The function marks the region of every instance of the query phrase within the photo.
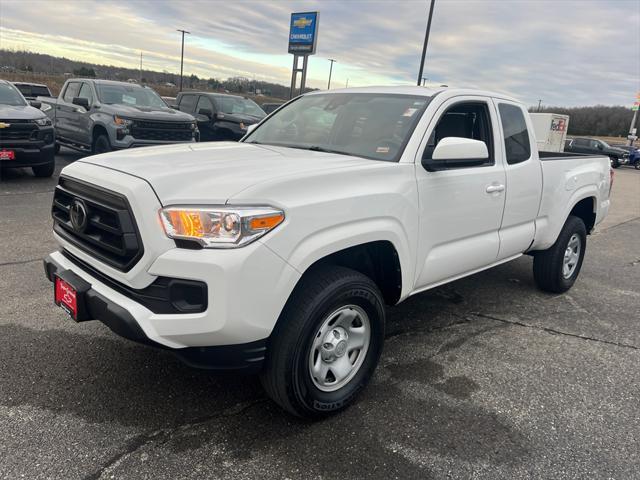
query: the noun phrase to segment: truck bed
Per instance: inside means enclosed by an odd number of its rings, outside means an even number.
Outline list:
[[[588,205],[596,214],[596,225],[606,215],[609,205],[610,161],[607,156],[569,153],[565,152],[539,152],[543,174],[543,187],[542,198],[536,223],[536,234],[532,250],[540,250],[549,248],[555,241],[569,213],[570,207],[582,199],[594,198],[600,199],[599,204]],[[566,204],[566,210],[559,207]]]

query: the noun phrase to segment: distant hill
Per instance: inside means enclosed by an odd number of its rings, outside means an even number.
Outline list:
[[[21,74],[36,77],[47,77],[52,79],[62,79],[66,76],[95,76],[96,78],[125,81],[132,79],[147,84],[166,87],[156,89],[163,95],[174,96],[177,90],[166,84],[179,85],[179,74],[165,71],[161,72],[151,70],[126,68],[82,62],[60,57],[26,51],[0,50],[0,78],[7,78],[12,74]],[[245,77],[233,77],[225,79],[210,78],[206,79],[193,75],[183,77],[183,85],[185,89],[224,91],[241,94],[252,94],[259,93],[265,96],[284,100],[289,98],[289,87],[283,85],[261,81],[254,81]],[[49,87],[55,89],[58,81]]]

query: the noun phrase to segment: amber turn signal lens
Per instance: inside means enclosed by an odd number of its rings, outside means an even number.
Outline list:
[[[204,231],[201,219],[200,213],[196,212],[181,210],[168,211],[171,223],[177,235],[193,237],[204,237]]]
[[[254,218],[250,219],[249,226],[251,230],[256,230],[271,229],[275,227],[281,223],[284,219],[284,214],[280,213],[272,215]]]

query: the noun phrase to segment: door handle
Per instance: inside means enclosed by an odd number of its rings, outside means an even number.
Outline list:
[[[489,193],[494,193],[501,192],[505,190],[505,186],[503,185],[490,185],[486,187],[486,192]]]

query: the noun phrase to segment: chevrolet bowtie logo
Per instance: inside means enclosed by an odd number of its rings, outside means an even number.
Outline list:
[[[12,124],[1,122],[0,123],[0,129],[9,128],[11,125]]]
[[[295,20],[294,19],[293,25],[298,28],[304,28],[307,26],[311,25],[312,21],[311,19],[307,19],[306,17],[301,17]]]

